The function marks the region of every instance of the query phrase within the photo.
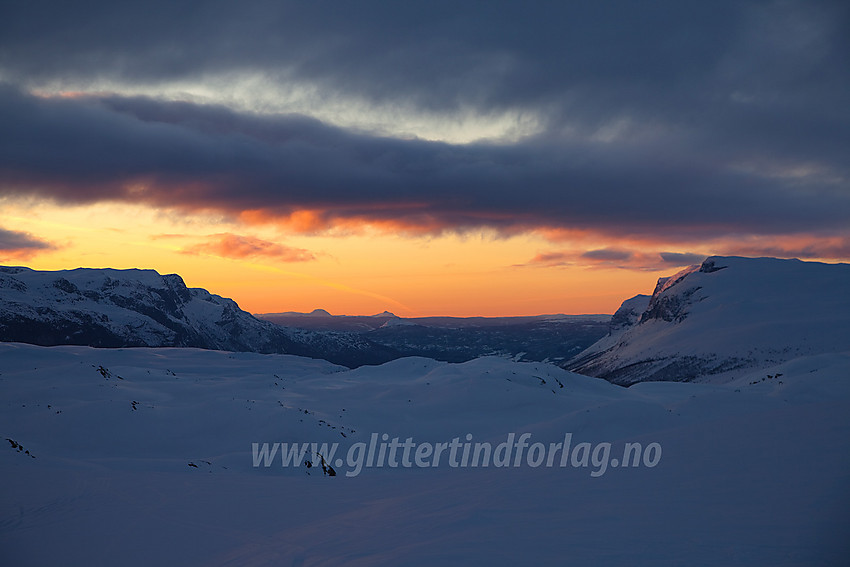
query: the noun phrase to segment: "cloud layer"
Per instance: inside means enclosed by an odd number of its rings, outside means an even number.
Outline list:
[[[54,245],[25,232],[7,230],[0,227],[0,259],[6,260],[13,259],[26,259],[44,251],[54,249]]]
[[[62,202],[127,201],[192,211],[215,209],[245,220],[279,223],[292,230],[312,232],[369,222],[393,230],[430,233],[488,227],[502,231],[567,230],[692,242],[742,235],[802,234],[846,239],[850,214],[850,80],[845,62],[850,50],[849,10],[842,2],[721,2],[701,4],[662,1],[516,4],[468,3],[344,3],[330,8],[320,3],[147,3],[143,4],[14,2],[0,24],[0,76],[6,81],[0,92],[0,194],[39,195]],[[514,113],[536,117],[534,133],[525,137],[457,144],[398,137],[336,125],[319,112],[278,113],[245,101],[126,95],[135,89],[149,94],[170,81],[218,81],[247,74],[262,78],[272,93],[292,84],[363,113],[418,112],[451,120],[470,112],[482,117]],[[88,86],[84,94],[57,96],[63,85]],[[94,91],[103,84],[122,85],[121,95]]]

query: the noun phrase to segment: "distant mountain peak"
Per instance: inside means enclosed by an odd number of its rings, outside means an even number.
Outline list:
[[[387,317],[392,318],[398,318],[398,316],[391,312],[385,310],[381,313],[373,315],[370,317],[379,318]]]
[[[311,313],[306,314],[307,316],[316,317],[332,317],[332,315],[327,311],[323,309],[319,308],[317,308],[310,312]]]

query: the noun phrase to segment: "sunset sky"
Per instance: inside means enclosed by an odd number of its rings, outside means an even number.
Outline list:
[[[388,310],[402,316],[612,313],[624,298],[651,291],[657,278],[714,254],[849,261],[850,250],[850,5],[841,1],[713,2],[651,1],[537,2],[174,2],[70,2],[6,1],[0,15],[0,263],[50,270],[83,267],[145,268],[182,275],[188,285],[231,297],[252,313],[325,309],[336,314],[370,314]]]

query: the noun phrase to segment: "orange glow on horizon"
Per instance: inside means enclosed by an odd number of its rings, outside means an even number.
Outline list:
[[[238,220],[211,213],[184,214],[145,206],[110,203],[81,206],[60,206],[43,201],[0,201],[4,229],[27,233],[52,245],[51,249],[11,251],[0,261],[49,271],[82,267],[142,268],[181,275],[189,287],[202,287],[216,294],[234,299],[243,309],[257,314],[288,311],[309,312],[320,307],[334,314],[368,315],[390,310],[400,316],[512,316],[557,313],[613,313],[623,300],[640,293],[651,294],[658,277],[674,274],[682,266],[662,261],[657,251],[690,252],[689,258],[716,253],[757,252],[773,245],[778,250],[811,247],[820,242],[841,254],[845,241],[810,237],[746,238],[678,248],[668,242],[599,235],[577,230],[541,230],[508,236],[485,231],[463,234],[410,234],[400,222],[373,223],[347,219],[328,231],[322,211],[300,211],[280,220],[261,212],[245,212]]]
[[[190,287],[203,287],[216,294],[233,298],[242,308],[254,313],[293,311],[308,312],[320,307],[336,314],[367,315],[389,310],[401,316],[503,316],[551,313],[612,313],[623,299],[652,288],[657,275],[623,270],[559,269],[519,266],[549,244],[532,234],[500,239],[490,235],[398,236],[371,225],[354,226],[347,236],[306,235],[295,232],[281,233],[278,225],[244,224],[213,215],[182,215],[142,206],[103,204],[72,207],[56,205],[6,202],[1,205],[6,229],[28,232],[56,246],[15,262],[35,269],[56,270],[83,267],[144,268],[181,275]],[[304,221],[300,228],[311,226],[313,216],[306,213],[295,217]]]

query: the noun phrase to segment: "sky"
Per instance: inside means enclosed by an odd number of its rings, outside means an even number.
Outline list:
[[[842,1],[710,2],[655,1],[533,2],[355,2],[218,1],[74,2],[28,0],[5,2],[0,27],[0,263],[52,270],[81,267],[148,268],[182,275],[187,284],[231,297],[252,313],[326,309],[335,314],[370,314],[388,310],[401,316],[611,313],[627,297],[652,291],[656,280],[711,255],[769,256],[833,262],[850,261],[850,5]]]

